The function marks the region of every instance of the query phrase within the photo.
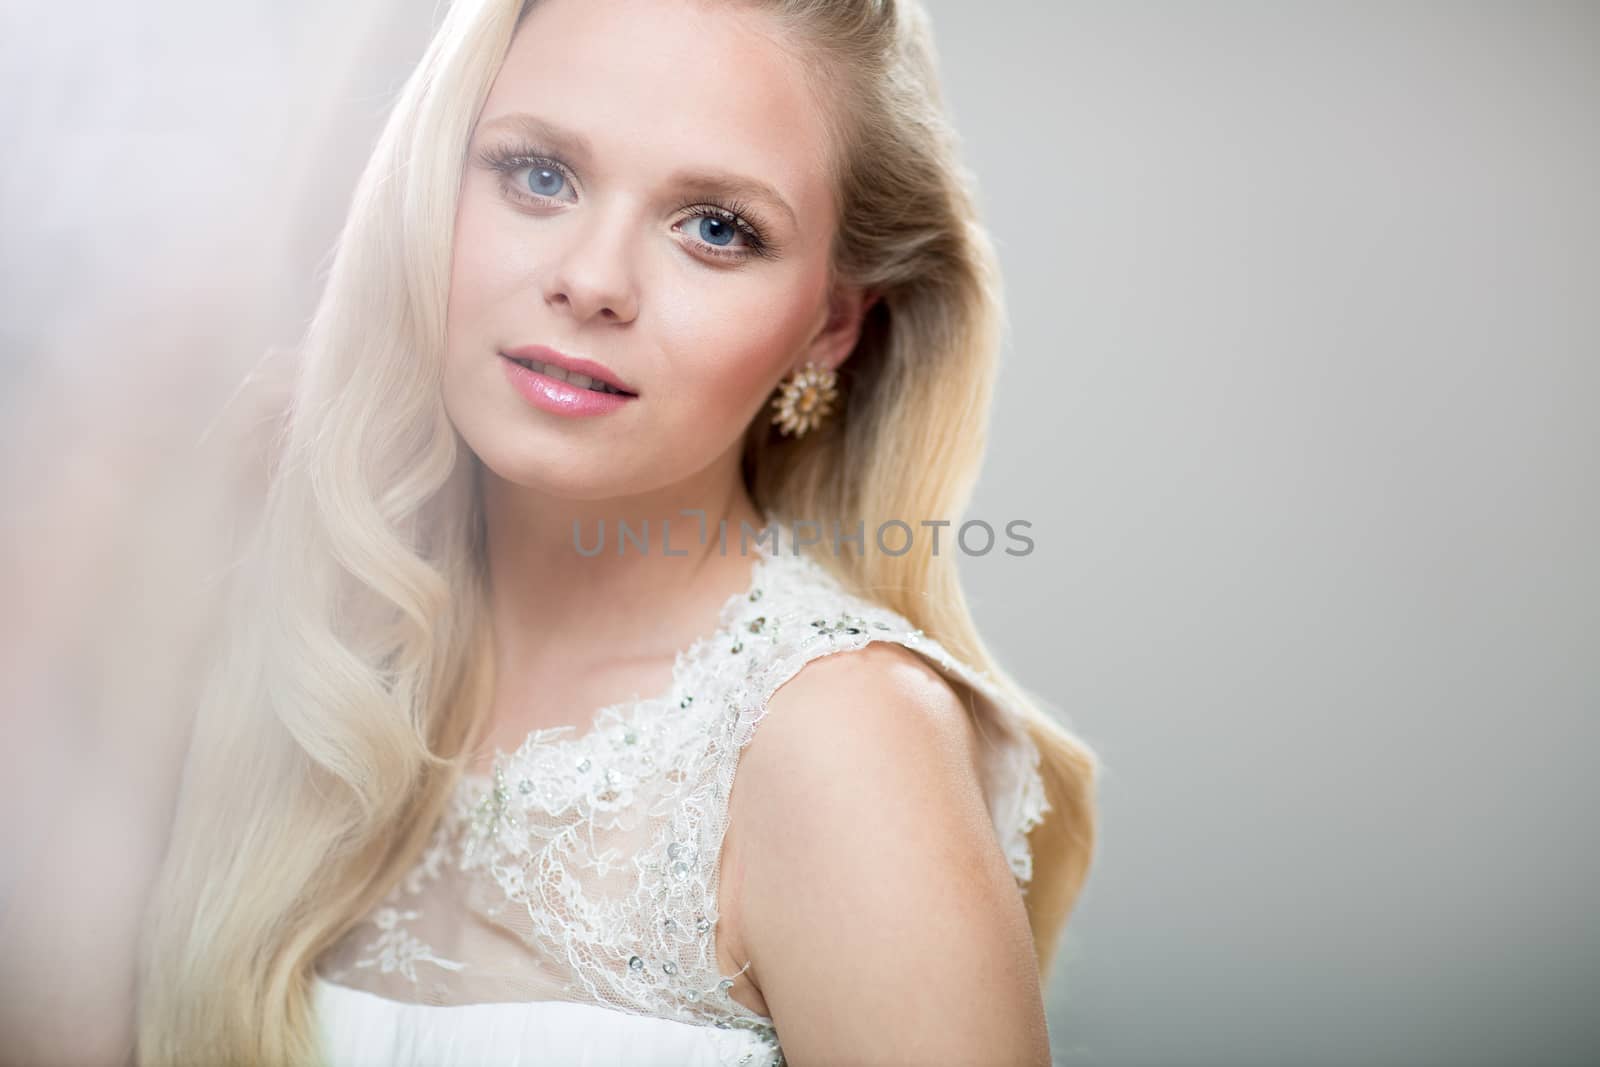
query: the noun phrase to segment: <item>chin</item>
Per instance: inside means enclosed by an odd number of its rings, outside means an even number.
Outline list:
[[[526,449],[510,449],[487,454],[477,453],[485,468],[502,481],[541,494],[570,501],[594,501],[625,494],[628,488],[615,476],[618,472],[613,461],[607,462],[608,457],[596,457],[595,463],[569,461],[547,456],[530,455]]]

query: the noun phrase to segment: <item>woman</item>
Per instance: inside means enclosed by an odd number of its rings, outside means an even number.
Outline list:
[[[626,1063],[1049,1062],[1040,980],[1087,872],[1094,837],[1094,756],[1008,680],[982,647],[961,598],[952,546],[904,534],[961,512],[979,467],[1001,318],[994,263],[939,104],[925,13],[904,0],[539,0],[457,0],[401,96],[361,181],[302,357],[262,524],[235,598],[236,624],[195,727],[174,834],[153,905],[141,982],[139,1062]]]

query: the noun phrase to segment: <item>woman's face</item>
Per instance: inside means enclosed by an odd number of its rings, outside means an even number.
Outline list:
[[[541,0],[520,26],[474,130],[458,206],[450,283],[443,399],[453,424],[489,469],[505,480],[563,498],[592,500],[665,489],[734,470],[743,433],[785,373],[808,358],[836,366],[854,346],[859,302],[829,298],[826,270],[836,222],[823,121],[796,59],[774,43],[759,15],[736,7],[671,0]],[[532,344],[603,365],[634,396],[598,396],[581,385],[527,372],[502,354]]]

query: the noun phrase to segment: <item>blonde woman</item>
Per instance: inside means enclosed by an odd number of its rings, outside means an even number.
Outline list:
[[[456,0],[401,95],[362,177],[295,375],[262,520],[233,597],[232,627],[194,727],[171,844],[155,891],[140,972],[139,1063],[623,1064],[1049,1063],[1042,983],[1089,866],[1095,831],[1094,756],[1001,671],[979,640],[961,597],[950,530],[934,552],[932,523],[960,517],[980,465],[1001,320],[996,266],[939,100],[926,13],[908,0]]]

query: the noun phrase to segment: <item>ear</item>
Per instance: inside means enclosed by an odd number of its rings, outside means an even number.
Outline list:
[[[830,290],[824,321],[809,343],[799,362],[812,361],[835,370],[849,357],[858,342],[863,321],[868,310],[879,301],[881,295],[878,291],[860,287],[837,284]]]

